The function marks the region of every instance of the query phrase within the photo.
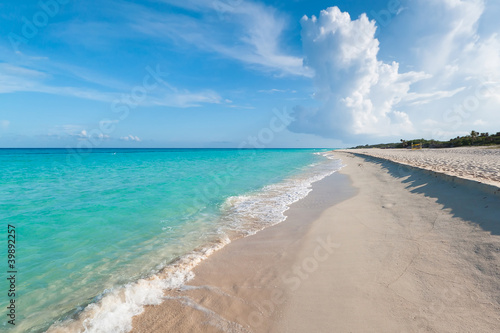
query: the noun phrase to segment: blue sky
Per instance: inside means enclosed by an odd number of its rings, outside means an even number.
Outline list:
[[[471,131],[500,132],[500,71],[499,2],[490,0],[334,1],[162,0],[152,1],[85,1],[62,0],[28,1],[0,1],[0,147],[337,147],[421,137],[443,139],[465,134]]]

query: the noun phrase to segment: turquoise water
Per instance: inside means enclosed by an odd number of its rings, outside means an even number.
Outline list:
[[[0,149],[0,216],[5,233],[8,224],[15,226],[17,238],[16,326],[13,330],[3,317],[1,329],[16,332],[31,332],[46,331],[56,320],[66,325],[85,309],[89,332],[99,332],[91,323],[108,311],[114,313],[114,317],[106,319],[109,331],[125,331],[132,315],[141,311],[143,305],[158,302],[158,288],[184,282],[189,276],[186,263],[207,254],[209,250],[227,243],[229,238],[253,233],[265,227],[282,221],[288,205],[306,195],[312,182],[338,169],[340,164],[319,154],[323,150],[252,150],[152,149],[148,150],[118,149],[96,149],[86,154],[70,154],[64,149]],[[176,259],[184,257],[183,267],[177,266],[165,273],[164,269]],[[146,277],[161,276],[161,285],[152,286]],[[132,292],[126,301],[116,293]],[[2,296],[1,307],[5,309],[9,300]],[[2,295],[8,288],[7,281],[2,280]]]

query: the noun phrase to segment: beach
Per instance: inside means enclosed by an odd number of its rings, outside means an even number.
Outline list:
[[[3,224],[3,278],[0,333],[324,333],[500,332],[500,49],[499,0],[329,1],[214,0],[106,1],[2,1],[0,83],[0,220]]]
[[[385,159],[402,164],[408,165],[457,177],[476,181],[500,187],[500,146],[485,146],[483,147],[460,147],[456,148],[424,149],[413,150],[407,149],[357,149],[352,152],[362,155],[376,157]]]
[[[500,197],[469,182],[455,182],[435,174],[382,159],[335,151],[333,155],[341,159],[346,167],[313,185],[313,190],[307,197],[293,204],[286,213],[287,220],[250,236],[233,241],[194,268],[194,278],[181,287],[165,292],[163,304],[146,307],[143,313],[134,317],[132,332],[494,332],[500,325]]]

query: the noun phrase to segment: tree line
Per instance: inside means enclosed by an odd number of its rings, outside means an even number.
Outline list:
[[[446,148],[468,146],[477,146],[500,145],[500,132],[490,135],[488,132],[482,133],[476,131],[472,131],[469,135],[456,137],[447,141],[429,140],[423,139],[406,140],[402,139],[397,143],[392,143],[369,145],[361,145],[352,148],[411,148],[412,144],[422,144],[422,148]]]

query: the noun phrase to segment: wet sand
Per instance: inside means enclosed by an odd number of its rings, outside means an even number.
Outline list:
[[[337,173],[314,184],[312,192],[304,199],[294,204],[286,214],[288,218],[285,222],[266,229],[252,236],[236,240],[208,258],[194,269],[195,277],[183,289],[166,291],[164,303],[150,307],[134,319],[132,332],[495,332],[500,325],[500,197],[465,183],[458,184],[418,170],[387,161],[338,152],[333,154],[343,159],[347,166]]]

